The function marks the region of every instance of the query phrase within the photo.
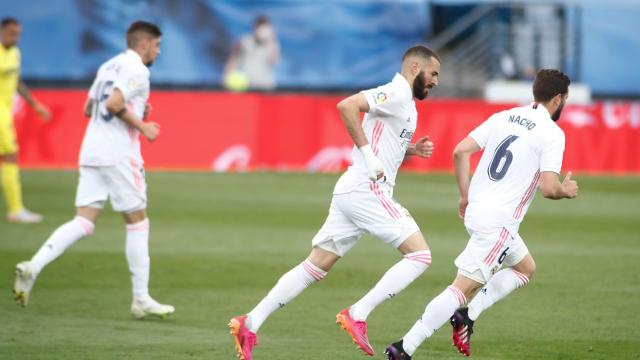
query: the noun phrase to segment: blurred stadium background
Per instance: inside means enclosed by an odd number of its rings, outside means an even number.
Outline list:
[[[38,99],[52,109],[52,122],[44,123],[17,97],[15,110],[26,203],[46,216],[45,223],[27,227],[0,222],[0,272],[7,275],[0,285],[0,352],[1,359],[151,359],[233,358],[231,338],[224,331],[228,318],[255,305],[282,273],[306,256],[311,238],[324,219],[337,173],[348,165],[351,144],[334,106],[345,95],[387,82],[399,68],[401,55],[410,44],[426,43],[442,54],[441,83],[428,100],[418,104],[419,126],[416,135],[429,134],[437,145],[434,158],[405,163],[396,194],[422,227],[435,253],[433,267],[405,292],[371,316],[372,343],[378,350],[402,334],[422,311],[425,303],[454,277],[453,259],[466,243],[466,234],[455,214],[457,198],[450,157],[454,144],[492,113],[530,100],[531,68],[559,67],[573,79],[569,102],[559,123],[568,136],[563,169],[577,171],[582,193],[576,201],[556,203],[537,199],[521,230],[540,267],[534,283],[488,312],[474,339],[477,359],[640,359],[639,304],[640,162],[640,1],[630,0],[586,1],[348,0],[187,0],[0,0],[0,16],[14,16],[22,22],[22,76]],[[160,300],[177,305],[176,317],[167,322],[136,323],[128,320],[129,287],[123,251],[124,229],[117,214],[104,214],[93,237],[78,244],[41,275],[29,309],[15,309],[9,296],[13,264],[31,255],[57,225],[72,216],[77,156],[86,122],[80,111],[97,66],[124,48],[124,31],[137,18],[157,23],[164,32],[161,55],[152,68],[152,119],[162,124],[162,133],[154,144],[143,142],[150,192],[152,290]],[[351,359],[359,356],[331,323],[336,312],[362,295],[395,260],[393,250],[366,238],[322,284],[309,290],[265,325],[255,356],[261,359]],[[223,87],[222,70],[235,42],[252,28],[254,18],[262,13],[271,19],[281,45],[281,59],[276,69],[277,88],[273,91],[228,92]],[[448,328],[423,348],[416,358],[458,358],[448,343]]]

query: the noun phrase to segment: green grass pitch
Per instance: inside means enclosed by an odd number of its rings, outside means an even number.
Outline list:
[[[307,257],[311,240],[326,216],[336,175],[262,173],[240,174],[180,173],[149,172],[148,176],[151,229],[151,294],[159,300],[176,306],[176,315],[165,321],[135,321],[129,317],[130,285],[124,252],[125,229],[120,216],[106,210],[99,220],[94,235],[79,242],[40,274],[27,309],[18,308],[12,301],[13,268],[17,262],[29,258],[56,227],[72,218],[77,172],[22,171],[26,204],[46,216],[45,223],[34,225],[13,225],[0,220],[0,359],[233,359],[234,353],[226,322],[233,316],[249,311],[286,271]],[[576,175],[582,192],[577,200],[550,201],[538,195],[520,230],[539,267],[533,281],[484,313],[476,324],[472,350],[475,359],[640,359],[640,177],[589,177]],[[335,323],[335,314],[361,297],[400,256],[396,251],[367,235],[325,278],[275,314],[261,327],[259,345],[254,352],[255,359],[360,359],[364,358]],[[403,335],[423,311],[427,302],[449,284],[455,274],[453,260],[466,244],[467,234],[456,215],[457,193],[452,175],[400,174],[395,196],[415,217],[432,249],[434,262],[427,272],[403,292],[374,311],[368,320],[370,339],[380,360],[385,346]],[[451,345],[448,324],[418,350],[414,359],[461,359]]]

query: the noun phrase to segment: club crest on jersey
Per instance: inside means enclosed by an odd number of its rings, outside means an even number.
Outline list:
[[[384,92],[380,92],[375,95],[375,104],[378,105],[383,103],[387,101],[388,99],[388,95]]]

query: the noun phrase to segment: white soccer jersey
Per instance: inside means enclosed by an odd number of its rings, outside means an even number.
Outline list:
[[[93,101],[92,115],[84,137],[80,153],[80,165],[87,166],[113,166],[126,159],[142,164],[142,158],[140,150],[139,131],[124,122],[106,109],[105,103],[115,88],[119,89],[123,94],[127,108],[137,116],[142,118],[149,95],[150,88],[149,77],[149,70],[143,63],[139,55],[132,50],[128,50],[110,59],[99,68],[97,75],[89,91],[89,96]]]
[[[465,216],[465,226],[475,231],[490,231],[498,227],[503,227],[516,232],[536,192],[541,172],[550,171],[560,174],[565,141],[564,133],[555,123],[544,106],[533,103],[527,106],[519,107],[496,113],[469,134],[484,151],[471,181],[469,192],[469,202]]]
[[[366,98],[370,108],[363,121],[363,129],[373,151],[383,164],[385,178],[384,182],[392,188],[395,184],[395,180],[399,167],[402,163],[417,125],[417,112],[410,85],[402,75],[396,74],[391,82],[376,88],[361,91]],[[337,182],[334,190],[334,194],[346,193],[352,191],[360,185],[372,182],[367,176],[367,169],[362,154],[355,145],[352,152],[353,163]]]

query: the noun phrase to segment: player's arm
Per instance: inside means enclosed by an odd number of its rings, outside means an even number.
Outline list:
[[[433,155],[434,145],[432,141],[430,141],[430,137],[428,135],[421,138],[415,143],[409,145],[405,155],[405,159],[410,156],[418,156],[424,158],[429,158]]]
[[[87,97],[83,107],[83,113],[85,117],[89,118],[92,116],[93,104],[94,104],[93,100],[89,97]]]
[[[550,171],[545,171],[541,173],[540,188],[541,193],[545,198],[557,200],[557,199],[570,198],[568,199],[575,198],[578,194],[578,186],[576,181],[571,179],[572,173],[570,170],[562,182],[560,182],[558,173]]]
[[[453,152],[454,170],[460,196],[459,201],[459,214],[460,218],[464,218],[465,211],[468,204],[468,191],[469,189],[471,176],[470,171],[470,158],[472,154],[482,149],[473,138],[468,136],[457,144]]]
[[[28,88],[25,83],[21,80],[19,80],[17,90],[22,97],[38,114],[44,121],[48,121],[51,115],[49,109],[36,100],[31,94]]]
[[[132,112],[127,109],[123,93],[117,88],[115,88],[105,103],[107,110],[126,123],[140,131],[149,141],[153,141],[159,134],[159,124],[152,122],[145,122],[139,118]]]
[[[348,132],[354,143],[360,150],[363,156],[367,168],[368,176],[372,181],[376,181],[384,176],[383,165],[374,153],[368,141],[361,125],[360,112],[369,112],[370,108],[366,98],[362,93],[358,93],[344,99],[337,104],[337,108],[340,116]]]

